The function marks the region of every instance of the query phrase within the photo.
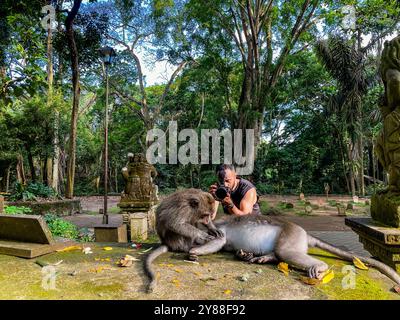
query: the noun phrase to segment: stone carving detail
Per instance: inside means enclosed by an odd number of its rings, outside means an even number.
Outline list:
[[[153,165],[149,164],[143,154],[135,154],[129,153],[128,156],[129,161],[126,166],[121,170],[125,181],[125,187],[121,199],[121,203],[128,202],[156,202],[158,199],[158,187],[153,183],[153,179],[157,176],[157,172]]]
[[[391,244],[400,244],[400,235],[387,235],[386,238],[386,243]]]
[[[400,35],[390,41],[386,41],[382,55],[380,69],[380,73],[384,84],[385,92],[380,108],[383,120],[383,127],[378,137],[376,144],[376,151],[380,162],[389,175],[389,186],[388,191],[400,192]]]

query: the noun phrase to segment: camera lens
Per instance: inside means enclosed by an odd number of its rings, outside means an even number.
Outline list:
[[[216,197],[221,200],[225,198],[228,194],[228,188],[227,188],[224,186],[220,186],[215,192]]]

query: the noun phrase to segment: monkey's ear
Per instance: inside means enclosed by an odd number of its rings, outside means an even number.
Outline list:
[[[199,199],[195,198],[189,198],[189,200],[188,200],[191,207],[193,208],[197,208],[199,205],[199,201],[200,203]]]

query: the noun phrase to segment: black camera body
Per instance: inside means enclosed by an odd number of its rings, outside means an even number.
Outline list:
[[[230,188],[223,185],[219,185],[216,191],[215,192],[216,200],[221,201],[229,194],[231,193],[231,189]]]

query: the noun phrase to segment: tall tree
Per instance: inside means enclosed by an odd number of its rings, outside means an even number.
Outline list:
[[[70,136],[67,170],[67,185],[65,194],[66,198],[72,198],[73,196],[75,170],[76,148],[77,126],[79,106],[80,91],[79,78],[79,68],[78,51],[75,39],[73,23],[75,18],[77,15],[82,2],[82,0],[74,0],[72,9],[69,12],[65,22],[68,44],[70,51],[70,55],[72,74],[73,97],[73,101],[71,117]]]

